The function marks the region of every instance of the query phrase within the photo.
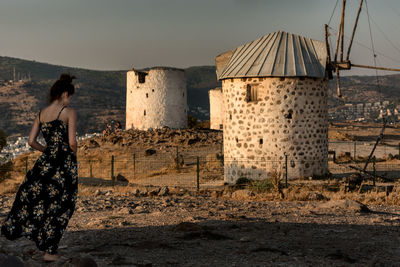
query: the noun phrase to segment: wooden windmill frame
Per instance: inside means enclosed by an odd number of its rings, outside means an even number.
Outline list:
[[[358,64],[353,64],[350,60],[350,54],[354,38],[358,23],[364,0],[360,0],[360,2],[350,41],[347,51],[346,57],[344,60],[344,26],[345,20],[346,0],[342,0],[342,6],[341,17],[337,34],[336,44],[334,58],[331,58],[329,40],[328,42],[329,32],[329,26],[325,23],[325,38],[327,54],[327,71],[329,79],[333,79],[333,71],[337,72],[336,73],[337,83],[337,93],[338,97],[342,97],[340,85],[340,70],[349,70],[353,67],[380,70],[393,71],[400,72],[400,69],[394,68],[381,67],[364,65]],[[374,53],[374,57],[376,56]]]

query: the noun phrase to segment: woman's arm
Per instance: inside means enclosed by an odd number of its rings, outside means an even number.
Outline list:
[[[46,147],[37,142],[37,136],[39,135],[40,129],[39,121],[38,117],[36,117],[33,124],[32,128],[29,135],[28,142],[28,143],[32,148],[40,151],[43,152],[45,151]]]
[[[70,148],[77,154],[77,148],[76,133],[76,129],[77,117],[76,113],[73,109],[69,108],[68,109],[68,139]]]

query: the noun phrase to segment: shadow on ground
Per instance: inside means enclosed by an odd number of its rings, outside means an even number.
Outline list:
[[[239,266],[289,264],[299,265],[344,265],[353,264],[362,265],[371,264],[392,265],[400,262],[399,227],[382,226],[313,224],[273,222],[267,222],[260,220],[240,219],[236,221],[205,221],[198,223],[192,223],[184,222],[177,225],[146,227],[126,227],[68,232],[65,235],[64,244],[68,247],[69,253],[84,252],[100,262],[104,262],[110,265],[131,265],[143,263],[151,263],[157,266],[167,266],[171,265],[184,266],[230,266],[234,264]]]

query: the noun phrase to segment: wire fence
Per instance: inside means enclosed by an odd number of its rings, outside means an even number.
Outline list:
[[[300,178],[306,176],[298,171],[298,166],[304,166],[304,169],[315,170],[327,168],[334,177],[343,177],[351,173],[360,171],[367,176],[380,176],[395,179],[400,178],[400,165],[395,163],[391,159],[400,158],[400,145],[381,145],[376,148],[374,155],[365,166],[373,146],[360,142],[330,142],[329,147],[329,154],[328,161],[313,161],[295,160],[285,156],[282,160],[267,161],[257,158],[230,159],[224,157],[221,151],[205,155],[195,156],[193,151],[182,153],[178,148],[173,152],[160,154],[154,150],[139,151],[129,154],[106,154],[101,157],[91,158],[78,158],[78,174],[82,182],[126,183],[126,182],[143,185],[162,186],[175,186],[189,188],[201,188],[217,186],[224,183],[224,176],[244,177],[251,179],[271,179],[271,169],[276,172],[282,181],[296,177]],[[18,164],[0,164],[0,182],[5,173],[13,171],[27,172],[37,160],[33,157],[25,157],[23,162]]]

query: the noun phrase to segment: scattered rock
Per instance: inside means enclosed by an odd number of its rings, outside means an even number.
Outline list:
[[[113,191],[111,190],[107,190],[109,191],[105,192],[104,196],[105,194],[105,196],[109,196],[113,194]]]
[[[134,209],[134,213],[140,214],[142,213],[146,213],[150,212],[143,207],[144,206],[138,206]]]
[[[191,138],[187,140],[187,145],[192,145],[200,141],[200,139],[196,138]]]
[[[135,188],[132,192],[133,195],[137,197],[138,196],[140,195],[140,190],[136,188],[136,190]]]
[[[159,194],[160,190],[160,188],[155,188],[151,190],[148,192],[149,197],[150,196],[155,196]]]
[[[348,212],[370,212],[369,208],[365,205],[357,201],[345,199],[343,200],[332,200],[325,203],[320,204],[318,207],[319,210],[330,210],[330,209],[347,211]]]
[[[156,150],[152,149],[146,149],[145,151],[145,155],[148,156],[155,154],[156,154]]]
[[[254,193],[247,189],[240,189],[242,190],[237,190],[232,193],[232,197],[233,199],[242,200],[250,198],[255,195],[254,194]]]
[[[392,160],[396,158],[392,155],[394,154],[389,153],[386,158],[388,160]]]
[[[127,207],[123,208],[122,207],[119,211],[119,213],[124,214],[132,214],[134,213],[133,210]]]
[[[212,191],[211,196],[213,198],[217,198],[222,196],[224,192],[225,191],[218,191],[214,190],[216,191]]]
[[[116,180],[122,182],[129,182],[123,175],[119,174],[116,176]]]
[[[158,193],[158,196],[165,196],[169,194],[169,190],[168,186],[165,186],[161,188]]]
[[[93,139],[90,139],[88,147],[91,148],[95,148],[100,147],[100,144]]]
[[[148,196],[149,191],[148,190],[146,187],[145,189],[140,191],[140,196]]]
[[[307,197],[307,200],[311,201],[315,201],[326,200],[328,199],[323,195],[319,193],[315,192],[310,192]]]
[[[114,144],[121,143],[123,141],[123,137],[121,136],[113,136],[108,140],[112,141],[110,142]]]

